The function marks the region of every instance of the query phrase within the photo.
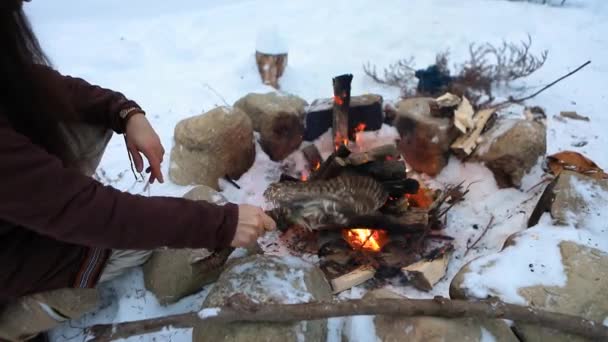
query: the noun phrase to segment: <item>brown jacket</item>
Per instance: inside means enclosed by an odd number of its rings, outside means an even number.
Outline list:
[[[63,76],[48,68],[42,68],[40,74],[68,95],[82,122],[65,126],[63,131],[70,146],[82,157],[78,162],[78,168],[66,168],[59,159],[14,130],[4,115],[0,111],[0,302],[36,292],[68,287],[94,287],[106,260],[110,249],[152,249],[164,246],[175,248],[215,248],[229,245],[235,233],[239,208],[233,204],[222,206],[203,204],[179,198],[159,197],[148,198],[123,192],[101,184],[83,173],[92,172],[110,135],[107,131],[123,132],[124,124],[119,116],[120,111],[137,105],[119,93],[88,84],[84,80]]]

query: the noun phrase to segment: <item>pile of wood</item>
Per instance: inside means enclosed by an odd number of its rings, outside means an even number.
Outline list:
[[[313,168],[307,182],[286,176],[282,182],[271,186],[267,197],[277,198],[286,193],[291,193],[280,203],[298,203],[298,208],[303,207],[310,209],[319,198],[339,198],[351,195],[365,197],[364,185],[350,191],[344,188],[358,184],[345,181],[351,177],[367,178],[380,185],[386,195],[374,196],[374,200],[385,199],[382,203],[367,204],[368,209],[349,212],[346,208],[355,208],[367,199],[343,198],[343,203],[318,205],[333,210],[345,210],[339,215],[332,213],[314,213],[326,220],[323,224],[310,229],[319,241],[320,265],[336,293],[343,291],[372,279],[390,278],[398,276],[423,290],[430,290],[444,275],[451,249],[445,248],[450,243],[444,239],[442,246],[444,252],[430,251],[429,237],[433,237],[433,229],[442,211],[437,210],[445,200],[445,196],[437,196],[429,208],[414,207],[407,196],[419,193],[420,189],[418,181],[408,178],[404,161],[395,144],[388,144],[363,152],[352,152],[344,145],[339,146],[336,151],[323,161],[313,144],[306,148],[304,154]],[[380,251],[372,251],[354,247],[346,242],[341,231],[359,228],[367,229],[371,232],[380,230],[388,233],[389,241]],[[278,220],[279,228],[285,231],[298,225],[300,214],[291,211],[288,215],[277,214],[286,208],[276,208],[271,214]],[[346,220],[342,222],[337,218],[331,219],[332,225],[326,221],[332,216],[346,216]],[[368,210],[377,207],[375,211]]]

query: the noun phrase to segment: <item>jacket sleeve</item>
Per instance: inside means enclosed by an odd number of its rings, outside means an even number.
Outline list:
[[[0,219],[23,227],[62,241],[87,246],[120,249],[151,249],[165,246],[173,248],[206,248],[213,249],[229,245],[234,236],[238,219],[238,206],[231,204],[220,206],[204,202],[195,202],[180,198],[160,197],[145,197],[122,192],[102,184],[71,169],[64,168],[60,160],[48,153],[14,130],[0,113]]]
[[[92,85],[83,79],[69,76],[65,76],[49,67],[40,65],[36,65],[34,70],[37,76],[61,87],[68,96],[70,103],[82,121],[95,125],[102,125],[118,133],[124,133],[125,126],[124,119],[120,117],[120,112],[124,109],[136,108],[139,112],[144,113],[140,106],[133,101],[126,98],[122,93],[100,87],[101,86]]]

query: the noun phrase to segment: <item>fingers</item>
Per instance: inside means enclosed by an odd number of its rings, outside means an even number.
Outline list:
[[[163,159],[163,155],[161,152],[162,148],[161,146],[161,150],[155,151],[145,151],[143,152],[149,162],[149,166],[145,171],[151,173],[150,180],[148,181],[152,184],[156,178],[160,183],[164,183],[164,178],[161,169],[161,164]]]
[[[131,155],[133,161],[135,165],[135,169],[139,172],[141,173],[143,170],[143,160],[139,152],[135,147],[131,145],[132,146],[128,146],[128,150]]]
[[[261,210],[260,215],[262,221],[262,225],[265,231],[271,231],[275,230],[277,226],[276,225],[275,221],[269,216],[262,211]]]

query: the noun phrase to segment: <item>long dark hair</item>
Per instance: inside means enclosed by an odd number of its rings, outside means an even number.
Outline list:
[[[51,63],[43,51],[22,8],[22,0],[0,0],[0,62],[0,114],[7,117],[14,129],[30,138],[30,140],[68,163],[72,161],[72,157],[60,132],[60,122],[72,116],[73,110],[67,97],[53,82],[44,77],[44,68],[50,67]]]

